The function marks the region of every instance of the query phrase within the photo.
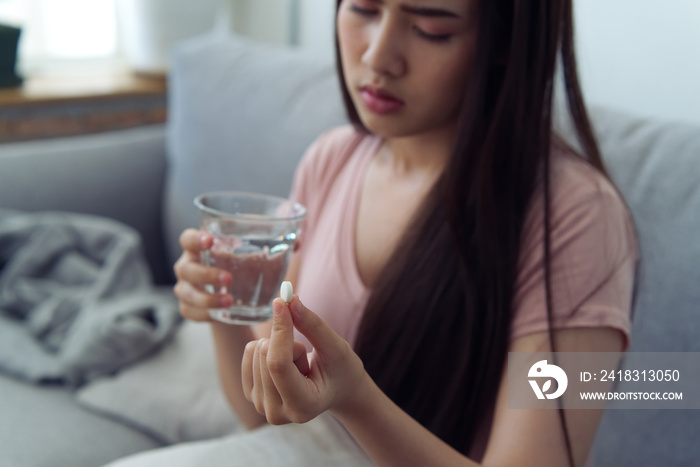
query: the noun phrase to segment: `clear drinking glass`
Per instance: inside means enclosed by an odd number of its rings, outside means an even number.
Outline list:
[[[306,214],[306,208],[300,204],[278,197],[262,194],[228,191],[203,193],[193,200],[201,215],[201,229],[212,235],[214,243],[209,250],[202,252],[201,259],[202,264],[230,271],[234,279],[230,286],[222,288],[219,292],[231,294],[235,303],[229,308],[209,309],[212,319],[231,324],[253,324],[271,319],[272,313],[272,304],[286,273],[294,242],[299,234],[302,221]],[[208,285],[207,292],[215,293],[214,286]]]

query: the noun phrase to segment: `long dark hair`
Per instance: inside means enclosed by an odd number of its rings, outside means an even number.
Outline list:
[[[552,115],[556,62],[560,61],[569,109],[586,161],[606,175],[581,95],[574,54],[572,0],[480,0],[476,49],[459,117],[459,132],[449,164],[427,196],[373,288],[359,330],[355,348],[372,378],[393,401],[436,435],[463,453],[468,453],[474,441],[477,428],[486,421],[493,408],[506,360],[524,221],[539,179],[543,184],[545,282],[550,341],[553,352],[550,256],[550,149],[553,143]],[[337,67],[350,120],[359,128],[363,127],[346,88],[336,33]],[[559,410],[570,462],[574,465],[565,419]]]

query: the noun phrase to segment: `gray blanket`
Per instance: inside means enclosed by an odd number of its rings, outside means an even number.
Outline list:
[[[171,294],[153,288],[149,271],[142,255],[140,238],[132,228],[104,218],[56,212],[35,213],[31,214],[0,210],[0,371],[33,382],[61,382],[75,386],[102,374],[111,373],[149,353],[170,336],[179,320],[176,301]]]

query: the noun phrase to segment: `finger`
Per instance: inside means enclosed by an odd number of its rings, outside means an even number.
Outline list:
[[[305,400],[308,382],[295,364],[293,332],[293,325],[290,313],[286,303],[278,298],[273,301],[273,311],[272,328],[266,361],[267,367],[273,382],[285,404],[293,406],[300,401]]]
[[[210,294],[203,290],[196,287],[190,283],[182,280],[177,282],[173,289],[175,294],[182,304],[184,304],[191,308],[207,310],[210,308],[227,308],[233,305],[233,299],[231,295],[223,293]]]
[[[273,302],[273,312],[272,325],[270,339],[270,345],[271,349],[270,354],[275,360],[279,360],[279,363],[284,363],[286,368],[289,363],[294,362],[294,349],[293,324],[287,304],[280,298],[276,298]]]
[[[201,288],[207,285],[211,285],[218,289],[229,286],[232,282],[233,278],[230,272],[221,269],[200,264],[198,260],[195,261],[181,257],[175,265],[174,269],[176,277],[180,280],[187,281]]]
[[[246,345],[242,359],[241,368],[242,388],[243,386],[244,395],[246,399],[252,402],[251,395],[254,384],[253,373],[253,360],[257,343],[257,341],[250,341]]]
[[[181,235],[179,240],[180,244],[183,249],[183,253],[180,259],[190,262],[201,262],[201,255],[203,251],[211,249],[214,243],[214,239],[212,235],[203,230],[187,229]]]
[[[182,302],[180,302],[179,310],[182,317],[188,320],[198,322],[202,322],[211,321],[211,317],[209,313],[208,309],[195,308],[188,305]]]
[[[179,242],[184,251],[197,252],[211,248],[213,241],[212,236],[206,232],[198,229],[189,228],[182,232],[179,238]]]
[[[262,339],[259,355],[260,378],[262,382],[265,415],[268,421],[274,425],[279,425],[288,422],[282,415],[282,399],[270,375],[266,362],[269,346],[269,339]]]
[[[295,365],[301,374],[305,376],[309,376],[310,369],[308,357],[305,345],[299,342],[295,341],[293,344],[293,360]]]
[[[331,358],[338,355],[341,355],[344,350],[344,341],[330,326],[317,315],[303,305],[296,294],[289,304],[290,315],[292,318],[294,327],[303,335],[307,338],[310,343],[314,348],[319,356],[327,356]]]
[[[253,386],[251,392],[251,401],[254,405],[257,411],[263,415],[265,414],[264,407],[264,394],[260,370],[260,350],[262,339],[257,341],[253,358]]]

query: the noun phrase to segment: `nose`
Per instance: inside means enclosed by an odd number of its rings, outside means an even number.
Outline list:
[[[362,62],[378,74],[393,77],[398,77],[404,74],[407,69],[407,64],[403,54],[401,41],[397,30],[399,26],[394,24],[391,17],[387,15],[370,31],[367,47],[362,56]]]

